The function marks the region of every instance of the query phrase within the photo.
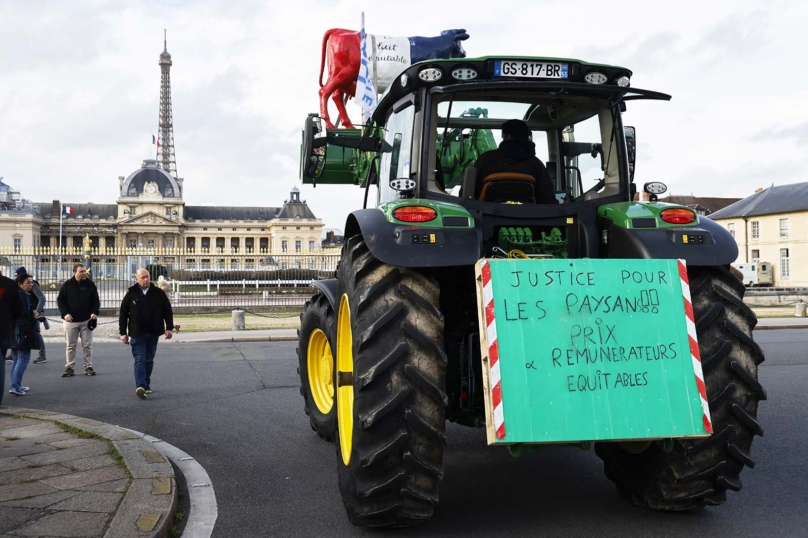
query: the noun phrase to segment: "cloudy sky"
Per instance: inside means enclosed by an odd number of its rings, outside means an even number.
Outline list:
[[[415,2],[203,0],[20,1],[0,0],[0,176],[30,200],[115,203],[119,175],[128,175],[154,154],[150,136],[157,133],[160,78],[158,59],[163,47],[163,28],[168,29],[168,49],[173,58],[172,81],[175,143],[178,172],[185,180],[185,201],[194,205],[281,205],[296,184],[313,210],[330,227],[342,228],[347,214],[363,202],[359,187],[301,185],[298,176],[300,132],[306,114],[318,110],[320,48],[323,31],[335,27],[358,29],[363,9],[369,33],[392,35],[434,35],[447,28],[466,28],[472,37],[463,44],[469,55],[525,55],[565,57],[626,66],[634,71],[632,86],[673,94],[672,102],[631,103],[625,122],[638,130],[637,184],[663,180],[674,194],[745,197],[758,187],[808,181],[808,71],[804,57],[808,47],[808,1],[679,1],[672,7],[646,1],[621,1],[612,8],[602,1],[513,1]],[[359,108],[351,102],[348,109],[358,118]]]

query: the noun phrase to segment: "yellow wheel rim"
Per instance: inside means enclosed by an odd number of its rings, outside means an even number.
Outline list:
[[[334,395],[334,384],[333,357],[330,344],[324,332],[318,328],[313,331],[308,341],[307,358],[308,381],[313,400],[318,410],[324,414],[328,414],[333,407]]]
[[[340,448],[344,465],[348,466],[351,458],[352,446],[353,415],[354,393],[353,384],[337,387],[337,414],[340,443]],[[341,297],[338,315],[337,340],[337,377],[340,373],[353,375],[352,334],[349,303],[347,294]]]

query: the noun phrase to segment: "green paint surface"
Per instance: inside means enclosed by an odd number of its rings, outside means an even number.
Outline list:
[[[656,220],[656,229],[677,228],[699,225],[699,218],[697,214],[694,222],[686,224],[673,224],[665,222],[661,219],[660,214],[663,210],[680,208],[692,211],[692,209],[679,205],[670,204],[655,202],[620,202],[618,203],[608,204],[598,207],[598,213],[600,216],[611,220],[618,227],[629,229],[634,228],[630,219],[639,218],[652,218]]]
[[[506,437],[496,443],[559,442],[594,440],[663,438],[706,435],[689,346],[683,298],[676,260],[502,260],[490,260],[495,308]]]

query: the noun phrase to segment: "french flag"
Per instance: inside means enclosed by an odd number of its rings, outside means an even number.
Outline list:
[[[74,214],[75,212],[75,208],[70,206],[63,206],[63,213],[66,214]]]

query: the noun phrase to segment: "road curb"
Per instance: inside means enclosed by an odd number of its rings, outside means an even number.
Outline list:
[[[67,414],[31,409],[4,407],[0,413],[47,421],[57,421],[96,435],[101,438],[110,441],[123,458],[124,464],[132,481],[103,538],[127,538],[132,537],[155,538],[165,538],[173,521],[178,501],[176,482],[173,468],[160,452],[156,451],[152,443],[126,429],[92,420]]]
[[[243,337],[229,337],[211,338],[188,340],[173,340],[165,342],[161,341],[161,344],[168,343],[172,345],[200,343],[227,343],[260,342],[298,341],[298,338],[294,336],[247,336]]]
[[[754,330],[767,330],[790,329],[808,329],[808,324],[799,324],[795,325],[777,325],[759,326],[761,325],[756,326]]]

